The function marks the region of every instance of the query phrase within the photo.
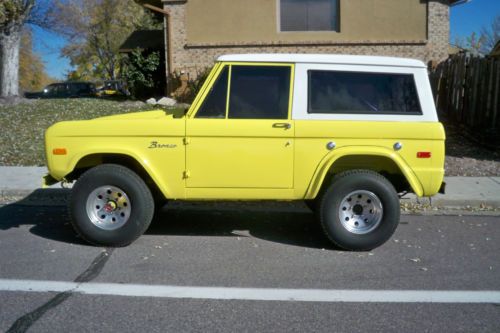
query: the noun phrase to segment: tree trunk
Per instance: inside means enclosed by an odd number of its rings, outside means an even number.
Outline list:
[[[14,31],[6,34],[0,32],[0,97],[18,96],[19,92],[19,58],[21,35],[21,29],[14,29]]]

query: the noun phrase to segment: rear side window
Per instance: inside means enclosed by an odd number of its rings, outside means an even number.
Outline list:
[[[231,81],[228,118],[233,119],[288,119],[290,88],[291,67],[287,66],[243,66],[233,65],[231,72]]]
[[[344,114],[348,113],[361,114],[387,114],[422,115],[422,112],[413,74],[348,72],[342,71],[322,71],[312,70],[307,73],[309,77],[308,106],[308,113],[327,114]]]

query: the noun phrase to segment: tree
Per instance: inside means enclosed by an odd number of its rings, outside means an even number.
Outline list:
[[[128,84],[132,94],[135,97],[142,97],[144,91],[154,86],[153,74],[157,69],[160,63],[160,56],[158,52],[153,52],[147,55],[143,54],[142,50],[136,49],[129,56],[124,63],[123,75]]]
[[[62,55],[68,57],[76,68],[74,72],[70,73],[70,77],[76,79],[114,79],[119,75],[124,56],[119,53],[120,47],[132,31],[150,21],[148,16],[142,7],[138,5],[132,0],[58,0],[57,7],[58,18],[57,31],[68,38],[68,45],[62,49]]]
[[[20,47],[22,36],[23,28],[26,24],[31,25],[35,25],[45,29],[50,29],[54,25],[55,7],[50,5],[53,0],[0,0],[0,97],[4,97],[17,96],[19,92],[19,63]]]
[[[481,51],[486,54],[490,53],[496,44],[500,39],[500,15],[497,15],[494,19],[489,27],[483,27],[481,31],[481,38],[483,42],[481,47]]]
[[[19,90],[19,53],[23,26],[28,19],[35,4],[35,0],[3,0],[0,3],[0,97],[18,96]]]
[[[29,91],[40,90],[40,89],[53,81],[54,80],[47,75],[44,64],[40,56],[33,52],[32,35],[31,29],[25,27],[22,34],[20,51],[19,66],[19,86],[22,91]]]
[[[472,32],[470,36],[463,38],[456,38],[455,41],[455,45],[461,48],[462,49],[469,51],[471,54],[476,55],[480,54],[482,51],[484,43],[484,37],[482,36],[478,36],[477,32]]]

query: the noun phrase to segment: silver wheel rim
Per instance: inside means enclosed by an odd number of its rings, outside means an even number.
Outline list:
[[[383,212],[382,204],[379,198],[373,193],[369,191],[359,190],[350,193],[343,198],[339,207],[339,211],[338,215],[343,227],[348,231],[355,234],[366,234],[376,229],[382,220]]]
[[[104,230],[114,230],[119,228],[126,224],[130,216],[132,207],[128,195],[121,189],[114,186],[101,186],[90,193],[87,199],[86,206],[86,210],[88,217],[93,224],[97,227]]]

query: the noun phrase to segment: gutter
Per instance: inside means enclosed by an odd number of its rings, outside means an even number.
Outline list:
[[[450,6],[453,6],[451,7],[455,6],[468,3],[473,0],[457,0],[459,1],[455,1],[455,2],[450,4]]]

